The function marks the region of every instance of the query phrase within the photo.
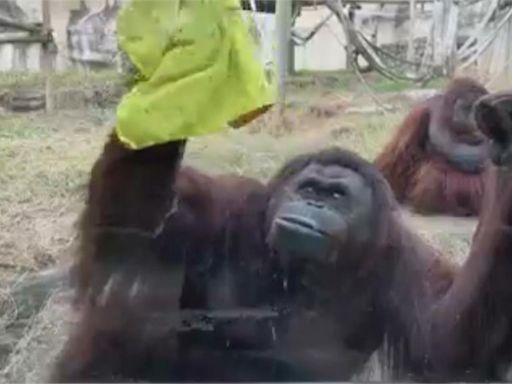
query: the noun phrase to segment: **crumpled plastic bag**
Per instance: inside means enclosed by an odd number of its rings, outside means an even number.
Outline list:
[[[138,72],[135,86],[121,101],[118,107],[116,132],[122,143],[135,150],[157,144],[220,131],[228,128],[228,123],[235,127],[245,124],[263,112],[273,103],[275,96],[274,86],[268,83],[264,70],[256,55],[256,45],[242,16],[238,0],[133,0],[119,12],[117,30],[120,47],[126,54]]]

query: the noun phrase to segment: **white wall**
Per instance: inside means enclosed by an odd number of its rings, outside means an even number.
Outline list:
[[[85,32],[84,36],[90,40],[85,42],[85,52],[80,52],[85,59],[93,59],[100,54],[93,49],[94,45],[115,46],[115,22],[99,18],[96,22],[87,24],[86,17],[90,19],[103,10],[107,3],[112,5],[115,0],[85,0],[89,12],[88,16],[84,16],[81,28]],[[72,65],[71,58],[76,52],[69,52],[67,29],[71,11],[80,9],[80,0],[50,0],[51,23],[57,48],[54,62],[57,70],[62,70]],[[18,44],[0,44],[0,71],[13,70],[21,70],[36,71],[40,70],[41,44]],[[42,0],[12,0],[25,12],[25,21],[37,22],[42,20],[41,9]],[[107,34],[105,39],[99,39],[103,32]],[[92,46],[88,51],[87,46]]]
[[[90,40],[81,45],[82,51],[78,50],[69,51],[67,29],[71,10],[79,10],[81,0],[51,0],[51,9],[52,25],[58,49],[55,60],[56,68],[62,70],[72,65],[69,57],[77,55],[85,59],[108,57],[110,48],[115,47],[115,23],[112,18],[103,25],[98,24],[104,21],[101,17],[96,17],[96,22],[81,26],[90,34],[100,32],[99,36],[106,32],[107,38]],[[346,68],[345,38],[342,28],[334,16],[327,23],[305,46],[295,47],[295,70],[337,70]],[[387,44],[406,39],[409,33],[409,24],[408,20],[398,25],[395,19],[397,7],[388,5],[382,8],[377,5],[365,5],[356,12],[355,21],[356,28],[362,31],[369,37],[377,29],[377,44]],[[2,44],[0,48],[0,71],[18,69],[36,71],[40,69],[40,44]],[[274,58],[275,16],[270,14],[258,14],[254,17],[262,42],[260,57],[267,66],[271,66]],[[305,35],[330,12],[324,7],[318,6],[303,9],[296,23],[296,29],[301,35]],[[41,0],[9,0],[16,2],[23,10],[28,21],[41,21]],[[415,37],[428,36],[431,25],[431,17],[427,9],[425,13],[417,12],[418,18],[413,32]],[[104,8],[107,1],[112,4],[114,0],[85,0],[89,11],[90,19]],[[93,48],[83,53],[83,46],[89,47],[89,43]],[[510,40],[505,37],[500,44],[505,44]],[[120,0],[123,3],[130,0]],[[493,55],[498,55],[495,49]]]
[[[335,17],[331,17],[328,21],[305,46],[296,46],[295,51],[295,70],[302,70],[327,71],[346,69],[347,65],[344,46],[346,42],[343,29]],[[396,6],[386,6],[382,9],[377,5],[364,5],[361,10],[357,11],[354,22],[357,29],[369,36],[377,29],[377,44],[387,44],[401,40],[406,40],[409,32],[409,24],[407,20],[398,27],[395,22]],[[305,36],[330,13],[326,7],[317,7],[303,8],[302,13],[296,21],[295,28],[300,35]],[[258,25],[266,31],[262,35],[265,39],[263,43],[266,54],[265,58],[268,60],[268,56],[273,54],[271,48],[273,44],[275,17],[271,15],[259,15]],[[414,33],[415,38],[427,36],[430,32],[431,20],[428,13],[424,14],[418,12]]]
[[[346,67],[345,36],[341,26],[335,17],[331,17],[328,21],[306,45],[295,48],[295,70],[312,70],[325,71],[342,69]],[[300,16],[296,21],[296,29],[301,35],[305,35],[311,30],[328,15],[330,11],[324,7],[318,7],[317,9],[311,8],[303,10]]]

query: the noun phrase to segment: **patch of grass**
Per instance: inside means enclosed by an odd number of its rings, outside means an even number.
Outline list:
[[[374,91],[379,93],[396,92],[401,92],[409,89],[413,89],[417,87],[415,84],[404,80],[395,81],[382,77],[373,81],[370,85]]]
[[[288,134],[276,136],[272,132],[272,128],[255,134],[243,129],[191,140],[186,155],[186,161],[190,164],[211,173],[232,173],[266,179],[272,175],[286,160],[296,155],[334,145],[354,151],[371,161],[389,138],[401,117],[400,113],[391,115],[364,116],[358,115],[344,116],[341,124],[341,116],[337,116],[322,126],[314,125],[296,128]],[[302,119],[302,123],[308,123]]]
[[[304,85],[314,85],[322,87],[325,89],[339,88],[348,90],[355,83],[353,74],[350,71],[344,70],[338,71],[324,71],[320,72],[304,71],[299,71],[295,72],[290,80],[290,84],[297,86]]]
[[[363,90],[363,86],[358,78],[349,70],[331,71],[317,72],[301,71],[294,74],[290,81],[290,86],[292,90],[308,87],[308,90],[318,88],[325,90],[336,90],[349,93],[360,92]],[[420,84],[414,83],[410,81],[402,80],[395,81],[385,77],[375,72],[371,72],[362,75],[372,90],[378,93],[396,93],[411,89],[423,88]],[[434,88],[441,88],[449,80],[446,78],[435,78],[426,84],[425,87]]]
[[[18,115],[11,115],[3,117],[0,121],[0,140],[28,140],[43,137],[48,134],[47,128],[40,125],[34,115],[25,115],[22,114]]]
[[[30,267],[39,265],[40,260],[55,260],[63,254],[72,240],[74,231],[73,223],[77,218],[83,199],[88,176],[92,163],[98,154],[108,129],[106,125],[98,124],[99,118],[93,110],[47,115],[43,113],[25,114],[7,114],[0,124],[0,207],[0,262]]]
[[[69,71],[55,73],[51,75],[51,82],[53,87],[60,88],[70,88],[89,87],[95,85],[102,85],[106,83],[119,82],[120,84],[123,80],[122,76],[117,72],[113,70],[109,70],[97,71],[85,73],[79,70],[67,70]],[[42,72],[0,72],[0,89],[32,88],[41,89],[45,86],[46,77]]]
[[[381,75],[377,73],[372,72],[364,75],[365,79],[373,90],[378,93],[397,93],[412,89],[431,88],[440,88],[449,80],[446,78],[436,78],[430,81],[424,85],[405,80],[392,80]]]
[[[377,156],[393,134],[397,127],[399,122],[402,118],[402,114],[398,113],[395,113],[382,116],[373,116],[366,120],[360,130],[359,133],[361,137],[361,152],[368,160],[372,161]]]

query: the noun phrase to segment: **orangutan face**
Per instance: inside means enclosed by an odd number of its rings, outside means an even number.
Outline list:
[[[488,141],[478,128],[473,117],[473,107],[476,101],[482,96],[486,94],[485,90],[472,89],[473,90],[459,94],[455,96],[448,93],[443,97],[438,99],[430,124],[428,134],[429,145],[432,150],[445,158],[453,166],[460,171],[466,173],[478,173],[484,168],[489,158],[489,150]]]

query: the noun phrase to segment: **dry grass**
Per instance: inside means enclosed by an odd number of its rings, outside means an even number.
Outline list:
[[[69,244],[73,236],[73,222],[83,196],[83,190],[91,164],[99,149],[105,131],[102,127],[102,121],[96,115],[90,116],[83,113],[59,113],[58,115],[46,116],[41,114],[19,115],[6,115],[0,122],[0,199],[0,263],[19,267],[23,269],[38,269],[52,264],[61,253]]]
[[[54,293],[39,312],[28,320],[22,336],[13,343],[11,352],[2,370],[0,370],[0,382],[19,383],[32,383],[45,381],[48,375],[48,368],[65,341],[73,317],[67,300],[63,300],[62,294]]]
[[[39,270],[68,260],[75,233],[74,225],[82,205],[88,173],[112,125],[113,111],[91,109],[58,113],[51,115],[40,113],[21,115],[0,112],[0,276],[13,278],[23,271]],[[185,161],[211,173],[231,172],[266,179],[287,159],[296,154],[332,145],[338,145],[354,150],[369,159],[373,158],[388,139],[402,115],[401,111],[391,114],[347,114],[347,106],[369,103],[368,98],[359,92],[341,93],[328,81],[330,88],[303,78],[293,95],[290,106],[283,118],[275,112],[270,112],[247,128],[191,140]],[[0,285],[0,303],[4,303],[3,311],[0,315],[0,382],[31,382],[44,380],[46,369],[59,349],[71,319],[69,310],[58,295],[54,296],[37,315],[29,319],[22,336],[7,342],[12,351],[5,362],[1,360],[2,346],[6,344],[1,335],[16,322],[16,304],[11,298],[12,285]],[[408,220],[432,243],[443,248],[452,257],[457,260],[466,253],[471,224],[463,233],[453,233],[453,224],[449,221],[439,227],[439,221],[430,224],[412,215]],[[396,95],[392,95],[385,102],[396,101]],[[383,83],[381,87],[391,87]]]

